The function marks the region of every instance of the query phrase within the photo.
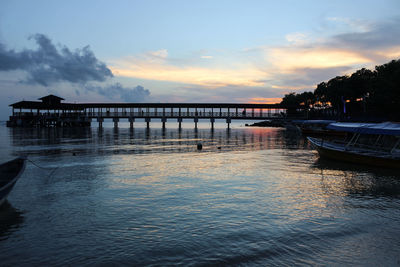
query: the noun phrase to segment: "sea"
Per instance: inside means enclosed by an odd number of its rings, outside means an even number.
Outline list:
[[[136,122],[132,130],[127,123],[121,122],[116,129],[110,121],[100,130],[96,122],[88,128],[7,128],[3,122],[0,126],[0,161],[5,162],[19,156],[28,156],[28,161],[25,170],[0,211],[0,266],[327,266],[400,266],[400,175],[399,171],[320,159],[305,137],[298,133],[281,128],[246,127],[244,121],[234,122],[228,130],[224,122],[218,122],[212,131],[209,123],[201,122],[196,130],[193,122],[187,121],[179,130],[176,122],[167,122],[165,130],[155,121],[148,130],[143,122]]]

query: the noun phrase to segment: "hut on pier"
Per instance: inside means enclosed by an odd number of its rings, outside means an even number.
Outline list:
[[[63,98],[51,94],[44,97],[38,98],[42,101],[21,101],[10,105],[12,108],[12,115],[7,122],[7,127],[43,127],[66,126],[90,126],[90,122],[82,115],[84,108],[78,105],[69,103],[62,103]]]

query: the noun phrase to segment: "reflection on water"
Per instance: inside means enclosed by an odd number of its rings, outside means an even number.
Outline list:
[[[254,150],[271,149],[284,147],[295,148],[308,145],[304,139],[300,139],[296,136],[288,135],[284,130],[254,128],[244,129],[219,129],[215,130],[205,129],[185,129],[181,130],[153,129],[118,129],[108,128],[104,129],[82,128],[56,128],[40,129],[30,128],[26,129],[16,128],[11,128],[12,133],[11,136],[13,146],[30,155],[37,154],[45,155],[69,153],[72,152],[89,154],[94,153],[98,154],[111,153],[139,154],[146,153],[160,153],[164,152],[171,153],[178,152],[176,153],[196,151],[198,142],[203,144],[203,150],[208,151],[218,150],[223,151]]]
[[[356,196],[387,197],[391,197],[400,198],[400,182],[398,170],[377,168],[375,167],[370,167],[366,168],[366,166],[328,160],[319,158],[311,167],[319,170],[324,183],[330,189],[326,191],[328,192],[334,191],[351,195]]]
[[[22,213],[16,209],[7,201],[0,207],[0,242],[7,239],[13,232],[17,230],[24,220]]]
[[[10,129],[0,127],[2,161],[17,155],[26,155],[36,164],[45,168],[58,168],[52,175],[50,170],[40,169],[30,164],[10,195],[9,201],[15,209],[14,215],[19,214],[1,233],[0,248],[0,261],[6,265],[203,265],[400,265],[400,176],[397,172],[319,160],[316,153],[302,136],[277,128],[197,129],[161,129],[129,128],[29,129]],[[203,143],[203,150],[197,150],[197,143]]]

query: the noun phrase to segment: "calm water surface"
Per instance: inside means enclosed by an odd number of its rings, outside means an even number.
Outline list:
[[[84,129],[8,129],[3,124],[0,128],[0,158],[2,162],[24,154],[43,170],[30,162],[0,213],[0,264],[8,266],[35,265],[162,265],[323,265],[400,266],[400,176],[399,172],[319,160],[317,155],[304,138],[277,128],[247,128],[234,126],[230,131],[220,127],[212,131],[206,127],[195,130],[190,126],[179,131],[172,127],[162,131],[158,126],[147,130],[139,127],[131,131],[125,124],[117,131],[109,126],[100,131],[96,128]],[[197,152],[196,145],[201,141],[204,150]]]

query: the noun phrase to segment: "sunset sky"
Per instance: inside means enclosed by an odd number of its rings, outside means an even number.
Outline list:
[[[49,1],[1,0],[0,5],[0,105],[1,119],[6,119],[10,112],[9,104],[22,100],[34,100],[50,93],[63,97],[68,102],[278,102],[286,92],[314,90],[317,84],[339,75],[349,74],[362,67],[370,68],[400,57],[400,0],[306,1],[250,1],[204,1]]]

